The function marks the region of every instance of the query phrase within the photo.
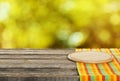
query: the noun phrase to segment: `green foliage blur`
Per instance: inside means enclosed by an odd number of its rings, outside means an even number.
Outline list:
[[[120,0],[0,0],[0,48],[72,48],[83,47],[81,48],[90,47],[120,47]]]

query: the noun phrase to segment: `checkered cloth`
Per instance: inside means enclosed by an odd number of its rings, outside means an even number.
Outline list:
[[[106,48],[102,49],[96,48],[98,49],[76,49],[76,51],[96,51],[101,52],[99,51],[104,52],[105,52],[109,54],[112,54],[114,58],[112,62],[107,63],[95,64],[91,64],[78,62],[76,63],[77,65],[78,72],[80,77],[80,81],[120,81],[120,49],[117,48],[111,49]]]

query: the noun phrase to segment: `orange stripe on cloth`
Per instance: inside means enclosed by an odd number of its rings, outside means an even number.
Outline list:
[[[91,68],[94,73],[94,76],[96,76],[95,79],[96,77],[96,81],[102,81],[102,75],[99,70],[96,66],[96,64],[91,64]]]
[[[118,69],[120,73],[120,50],[120,49],[116,48],[115,51],[116,51],[118,56],[119,56],[117,60],[118,60],[118,66],[119,64]],[[118,76],[118,81],[120,81],[120,74]]]
[[[115,49],[111,50],[107,48],[102,49],[96,48],[98,49],[92,49],[86,48],[88,49],[83,48],[85,49],[78,49],[75,51],[96,51],[100,52],[100,51],[108,53],[113,55],[114,57],[113,61],[109,63],[94,64],[83,63],[79,62],[76,63],[77,65],[78,72],[80,77],[80,81],[120,81],[120,68],[119,59],[116,58],[120,57],[120,51],[119,49]]]
[[[80,81],[90,81],[90,80],[86,67],[84,63],[77,62],[76,65],[77,63],[78,74],[79,72],[80,77]],[[82,51],[82,49],[76,49],[76,51]]]
[[[116,57],[117,53],[116,51],[114,55],[110,49],[106,49],[109,54],[110,52],[113,56],[114,57],[113,62],[109,63],[109,67],[114,74],[114,80],[112,81],[117,81],[119,78],[120,70],[120,66],[117,58]]]
[[[96,64],[89,64],[89,69],[87,70],[91,71],[90,70],[92,71],[88,74],[91,75],[92,72],[92,76],[95,76],[93,80],[92,78],[91,80],[98,81],[102,81],[102,75],[99,70],[96,66]],[[87,48],[86,50],[88,51],[92,51],[92,49]]]
[[[117,77],[116,76],[109,63],[105,63],[103,64],[110,77],[109,76],[110,80],[108,81],[117,81]],[[103,51],[104,52],[105,52],[109,54],[109,52],[108,52],[109,50],[108,51],[106,47]],[[115,62],[113,58],[113,64]]]

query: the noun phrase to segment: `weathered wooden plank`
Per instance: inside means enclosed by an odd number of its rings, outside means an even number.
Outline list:
[[[17,60],[22,59],[20,60],[29,59],[36,59],[40,60],[38,59],[44,60],[48,60],[52,59],[59,60],[66,60],[67,56],[68,55],[60,54],[50,54],[52,55],[47,54],[43,54],[39,55],[33,54],[28,55],[24,54],[18,54],[20,55],[16,54],[11,55],[9,54],[5,54],[1,55],[0,53],[0,59],[16,59]]]
[[[40,78],[37,78],[36,81],[79,81],[79,77],[75,77],[77,76],[73,77],[53,77],[55,78],[51,77],[45,78],[44,77]],[[27,81],[29,81],[28,79]],[[31,81],[32,81],[32,80],[31,79]]]
[[[34,68],[32,69],[37,68],[66,68],[71,69],[76,68],[75,64],[74,63],[68,64],[61,63],[63,64],[59,63],[61,64],[57,63],[51,63],[53,64],[49,63],[44,63],[40,64],[30,63],[32,64],[28,63],[30,64],[25,63],[27,64],[23,63],[25,64],[21,63],[22,64],[18,63],[20,64],[8,63],[10,64],[0,64],[0,68]]]
[[[78,81],[79,79],[79,78],[78,74],[76,70],[76,66],[74,62],[69,61],[67,58],[67,54],[68,54],[75,51],[74,49],[64,49],[66,50],[60,49],[53,50],[49,49],[40,49],[42,50],[37,49],[33,50],[29,49],[21,49],[15,50],[7,49],[3,49],[1,50],[0,51],[0,81]]]
[[[7,77],[2,77],[1,79],[0,77],[0,81],[78,81],[79,79],[79,77],[9,77],[5,78]]]
[[[50,63],[50,64],[54,63],[58,63],[59,65],[59,63],[70,64],[71,62],[72,61],[64,60],[57,60],[53,59],[49,60],[43,60],[39,59],[39,60],[34,59],[30,60],[32,59],[23,60],[9,59],[0,59],[0,65],[3,64],[17,64],[15,65],[24,64],[37,64]]]
[[[69,72],[65,74],[64,72],[60,72],[60,74],[56,73],[57,74],[53,73],[54,74],[50,73],[38,73],[32,72],[24,73],[26,72],[21,72],[17,73],[19,72],[15,73],[11,72],[12,73],[8,72],[1,72],[0,75],[0,77],[47,77],[45,78],[50,77],[76,77],[74,76],[79,77],[75,75],[68,75],[66,74],[71,74],[71,72]],[[74,74],[73,72],[72,74]]]
[[[17,50],[13,49],[15,50],[11,49],[1,49],[0,52],[0,54],[67,54],[71,52],[74,52],[76,50],[74,49],[54,49],[56,50],[52,49],[46,49],[48,50],[44,49],[40,49],[42,50],[38,49],[33,49],[35,50],[29,49],[22,49],[24,50],[20,49]]]
[[[61,72],[62,70],[62,72],[75,71],[77,69],[74,68],[70,69],[66,68],[0,68],[0,72],[40,72],[44,73],[53,72]],[[76,72],[72,72],[75,73],[76,75]],[[72,75],[72,74],[73,73],[69,74]]]
[[[0,76],[4,76],[9,77],[7,76],[21,77],[32,77],[32,76],[36,77],[40,77],[49,76],[47,77],[60,76],[58,77],[63,76],[76,76],[77,74],[75,69],[50,69],[52,70],[48,69],[40,69],[36,71],[32,70],[34,71],[29,70],[25,70],[15,69],[16,70],[11,69],[7,70],[8,69],[1,71],[0,72]]]

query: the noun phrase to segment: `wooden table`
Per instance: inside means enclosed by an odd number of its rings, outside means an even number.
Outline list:
[[[1,48],[0,53],[0,81],[79,81],[79,76],[76,69],[76,64],[74,62],[70,61],[67,59],[67,55],[71,52],[73,52],[76,50],[72,49],[65,49],[67,50],[58,49],[52,50],[48,49],[44,50],[46,49],[36,50],[38,49],[33,50],[27,49],[10,50],[2,50]]]

